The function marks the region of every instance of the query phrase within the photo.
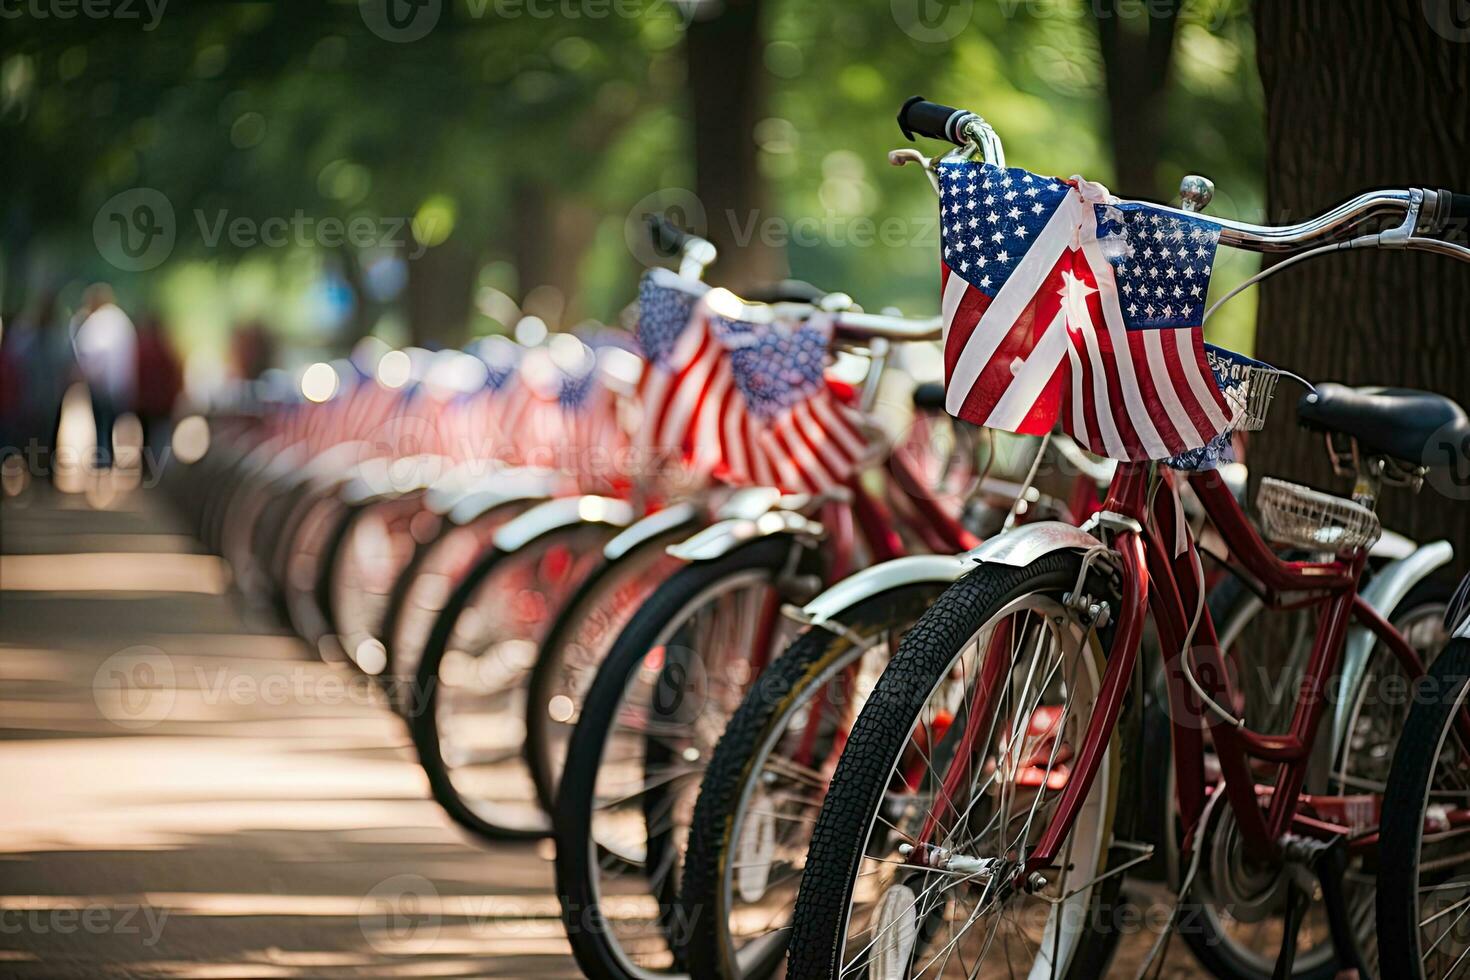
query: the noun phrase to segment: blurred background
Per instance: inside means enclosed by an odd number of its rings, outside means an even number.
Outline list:
[[[251,366],[263,343],[286,368],[344,351],[368,333],[395,344],[453,345],[511,328],[528,312],[556,329],[613,317],[630,298],[644,259],[638,215],[663,208],[722,248],[715,278],[733,287],[788,274],[852,294],[871,309],[893,304],[917,314],[937,309],[935,199],[923,178],[887,166],[885,152],[902,142],[892,117],[913,93],[977,108],[1003,133],[1012,163],[1043,172],[1080,173],[1133,195],[1169,199],[1186,171],[1216,178],[1219,213],[1262,218],[1265,132],[1249,5],[1241,0],[1180,3],[1096,5],[1076,0],[988,2],[761,0],[389,0],[377,3],[137,3],[124,16],[17,16],[7,21],[0,73],[4,275],[0,304],[7,322],[63,322],[80,309],[87,284],[108,281],[133,319],[155,318],[182,359],[190,394]],[[1212,326],[1221,341],[1249,348],[1254,300],[1247,296]],[[1253,259],[1222,268],[1222,285],[1252,272]]]
[[[648,246],[644,217],[661,212],[720,248],[709,279],[736,290],[790,276],[849,293],[866,308],[932,316],[939,308],[937,201],[920,172],[888,166],[899,105],[913,94],[982,113],[1002,136],[1010,166],[1100,181],[1120,195],[1173,203],[1186,173],[1215,180],[1214,214],[1268,224],[1300,221],[1367,188],[1416,185],[1470,192],[1470,14],[1461,0],[433,0],[0,0],[0,628],[0,769],[14,780],[0,809],[8,881],[0,901],[0,975],[97,977],[100,960],[143,964],[162,976],[476,976],[493,956],[503,976],[572,975],[542,852],[504,850],[490,863],[446,827],[404,754],[404,733],[365,691],[290,706],[209,702],[188,686],[144,753],[95,715],[107,665],[138,643],[181,668],[240,660],[252,671],[304,670],[315,691],[336,676],[276,627],[242,620],[225,572],[150,498],[63,479],[53,449],[93,438],[89,409],[152,462],[201,454],[199,411],[234,383],[277,368],[300,389],[310,366],[367,346],[449,348],[497,334],[528,340],[617,322],[646,266],[668,262]],[[1445,257],[1364,252],[1313,260],[1231,302],[1206,326],[1206,338],[1315,380],[1430,388],[1470,405],[1470,273]],[[362,947],[367,899],[433,878],[447,900],[496,899],[482,919],[518,923],[441,940],[433,965],[412,961],[418,947],[394,946],[395,974]],[[1384,525],[1416,538],[1470,547],[1470,473],[1449,467],[1417,494],[1394,490],[1381,503]],[[1247,450],[1250,470],[1338,489],[1319,441],[1296,430],[1294,388]],[[79,939],[56,927],[56,910],[123,909],[145,892],[178,922],[158,951],[117,926]],[[1214,298],[1261,270],[1260,256],[1221,251]],[[50,914],[51,931],[9,929],[28,908]],[[53,478],[67,496],[26,493]]]

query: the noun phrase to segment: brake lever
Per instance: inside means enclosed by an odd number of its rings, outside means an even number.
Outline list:
[[[891,166],[900,167],[910,163],[919,163],[925,172],[936,194],[940,193],[940,186],[938,177],[934,170],[934,159],[925,156],[916,149],[906,147],[893,150],[888,153],[888,160]]]

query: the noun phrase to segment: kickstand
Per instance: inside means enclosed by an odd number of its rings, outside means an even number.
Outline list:
[[[1296,839],[1289,846],[1299,874],[1288,875],[1288,893],[1282,945],[1273,975],[1274,980],[1289,980],[1293,970],[1298,934],[1310,904],[1310,884],[1313,877],[1319,882],[1337,962],[1341,970],[1357,970],[1359,976],[1367,976],[1349,921],[1343,889],[1343,877],[1347,864],[1346,841],[1340,836],[1328,841]]]
[[[1284,920],[1282,943],[1273,974],[1273,980],[1289,980],[1293,972],[1298,933],[1310,904],[1310,893],[1301,887],[1293,877],[1287,876],[1287,904]]]

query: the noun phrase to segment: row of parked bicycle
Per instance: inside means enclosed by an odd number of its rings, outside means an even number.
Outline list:
[[[910,99],[902,127],[958,146],[940,161],[896,150],[894,163],[921,162],[940,193],[945,239],[941,319],[863,313],[850,298],[787,281],[742,298],[701,282],[714,248],[656,219],[650,231],[679,268],[646,273],[626,331],[558,335],[530,347],[495,337],[461,351],[377,350],[253,384],[211,414],[209,452],[168,479],[204,539],[228,560],[245,595],[273,606],[322,656],[375,676],[409,728],[434,796],[457,823],[488,840],[554,838],[557,887],[576,961],[590,977],[1101,976],[1141,902],[1158,903],[1157,942],[1133,958],[1157,965],[1174,933],[1219,977],[1450,976],[1470,958],[1470,716],[1464,709],[1470,654],[1464,595],[1452,596],[1450,544],[1418,544],[1380,527],[1373,504],[1384,487],[1416,488],[1470,438],[1470,421],[1455,403],[1430,393],[1321,384],[1301,398],[1298,421],[1322,434],[1351,498],[1263,478],[1248,519],[1240,433],[1261,427],[1280,375],[1264,364],[1197,344],[1204,302],[1189,286],[1217,245],[1298,254],[1347,246],[1423,249],[1470,260],[1470,251],[1436,236],[1470,213],[1470,198],[1421,188],[1368,193],[1300,226],[1259,227],[1206,215],[1207,185],[1187,181],[1183,210],[1118,200],[1085,180],[1055,181],[1005,167],[999,137],[977,115]],[[942,334],[948,386],[914,380]]]

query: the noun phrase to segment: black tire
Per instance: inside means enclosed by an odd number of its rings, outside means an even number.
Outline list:
[[[979,629],[1013,601],[1040,594],[1054,601],[1074,587],[1082,566],[1077,552],[1047,554],[1024,568],[984,564],[951,587],[908,633],[853,727],[817,821],[793,918],[787,975],[808,980],[841,975],[851,898],[881,805],[892,785],[891,777],[931,691],[940,685]],[[1105,974],[1117,941],[1116,919],[1123,876],[1117,873],[1093,886],[1073,931],[1079,941],[1060,976],[1096,978]],[[1116,845],[1119,839],[1132,840],[1137,809],[1125,803],[1136,799],[1140,783],[1136,760],[1122,755],[1114,788],[1116,806],[1111,827],[1100,827],[1100,841],[1112,838],[1099,857],[1098,874],[1138,855]],[[1136,675],[1113,744],[1137,750],[1141,695]],[[1093,597],[1107,597],[1113,609],[1119,609],[1114,587],[1094,572],[1085,587]],[[1110,624],[1098,636],[1103,651],[1110,651],[1114,629]]]
[[[540,803],[550,813],[554,808],[569,737],[581,708],[580,699],[612,643],[647,597],[683,564],[667,554],[667,547],[687,537],[692,528],[683,525],[644,541],[615,561],[604,562],[584,581],[558,618],[541,646],[528,685],[525,715],[527,724],[526,756]],[[553,716],[552,701],[560,695],[572,702]],[[577,677],[566,676],[574,669]]]
[[[622,857],[606,854],[596,839],[594,821],[599,771],[629,684],[677,618],[723,584],[757,575],[773,585],[788,566],[796,540],[784,534],[747,543],[719,558],[687,566],[663,583],[642,605],[618,637],[600,667],[584,701],[581,716],[570,741],[555,811],[556,881],[568,937],[579,966],[592,980],[615,980],[680,974],[675,951],[683,944],[667,917],[676,907],[678,893],[677,848],[674,830],[653,816],[668,811],[671,792],[650,794],[658,799],[641,801],[647,846],[638,875],[638,889],[657,898],[660,918],[647,940],[670,964],[666,969],[633,963],[601,908],[603,866],[630,869]],[[647,739],[648,758],[655,756],[657,739]],[[662,690],[668,670],[660,670],[658,688]],[[698,784],[685,780],[690,796]]]
[[[1376,920],[1379,939],[1379,967],[1382,980],[1418,980],[1448,975],[1437,969],[1424,967],[1425,954],[1421,929],[1420,877],[1424,845],[1424,828],[1430,798],[1447,751],[1461,753],[1466,750],[1455,730],[1455,718],[1463,711],[1470,682],[1470,639],[1458,638],[1450,642],[1414,693],[1413,704],[1396,752],[1385,793],[1378,851],[1379,869]],[[1447,925],[1447,934],[1453,943],[1446,951],[1451,962],[1470,945],[1464,916]],[[1450,876],[1463,877],[1470,868],[1470,860],[1465,860],[1447,870]],[[1444,939],[1435,939],[1443,949]]]
[[[514,569],[518,563],[534,561],[554,547],[564,547],[575,554],[600,561],[601,549],[618,529],[599,523],[581,522],[546,532],[515,551],[489,550],[456,586],[446,607],[439,613],[417,670],[412,690],[403,693],[403,707],[420,762],[429,781],[433,797],[454,821],[485,840],[541,839],[551,831],[549,818],[535,803],[528,773],[524,773],[524,753],[515,751],[508,776],[524,776],[527,807],[518,807],[502,816],[465,794],[445,756],[440,724],[446,686],[440,672],[459,621],[481,596],[495,591],[495,578]],[[528,680],[530,664],[526,663],[522,674],[505,693],[506,703],[522,706],[521,686]],[[580,574],[576,580],[559,583],[569,593],[581,582]],[[540,635],[518,638],[534,644],[541,640]],[[551,622],[560,609],[550,609]]]
[[[757,765],[799,713],[849,667],[868,655],[869,640],[908,630],[945,589],[948,583],[926,582],[899,587],[866,598],[832,618],[833,629],[823,626],[809,628],[762,674],[731,719],[714,752],[700,788],[684,862],[680,902],[691,929],[684,953],[692,977],[752,978],[770,975],[784,955],[786,932],[780,927],[737,951],[729,939],[725,880],[733,858],[737,819],[742,804],[749,799],[751,781],[761,777]],[[811,801],[814,806],[823,798],[818,790]]]

